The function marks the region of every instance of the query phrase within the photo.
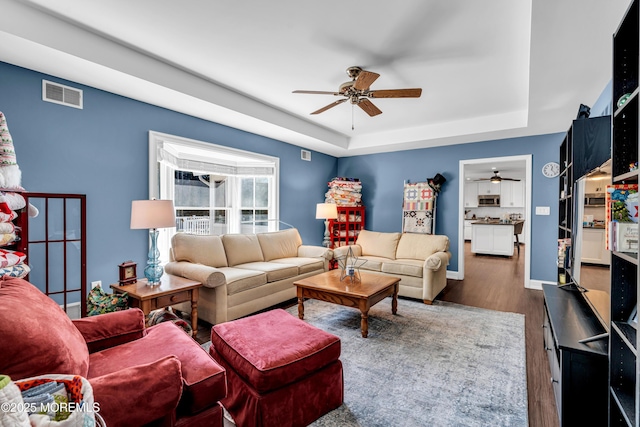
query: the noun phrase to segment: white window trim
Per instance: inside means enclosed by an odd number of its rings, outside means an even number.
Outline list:
[[[165,143],[174,144],[183,146],[208,150],[212,149],[222,153],[226,153],[232,156],[239,156],[264,162],[268,162],[274,164],[274,174],[272,175],[274,180],[274,188],[280,188],[279,183],[280,171],[279,162],[279,158],[219,145],[211,143],[153,131],[149,131],[149,169],[149,198],[166,199],[174,199],[173,194],[160,194],[160,180],[173,179],[170,177],[166,176],[166,168],[160,167],[161,153]],[[269,207],[269,226],[276,230],[279,230],[279,192],[272,199],[273,206]],[[168,247],[169,237],[175,233],[175,227],[160,233],[159,240],[159,247]],[[168,254],[161,254],[161,262],[168,262]],[[236,170],[242,170],[243,166],[239,165]],[[162,242],[166,246],[161,246]]]

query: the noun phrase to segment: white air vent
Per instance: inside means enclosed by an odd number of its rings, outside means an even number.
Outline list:
[[[83,94],[82,90],[70,87],[49,81],[43,80],[42,95],[44,101],[55,103],[75,108],[82,109],[83,107]]]
[[[301,150],[301,159],[307,161],[311,161],[311,152],[307,150]]]

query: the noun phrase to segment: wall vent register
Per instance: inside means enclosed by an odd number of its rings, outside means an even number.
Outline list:
[[[43,79],[42,84],[42,99],[45,101],[67,106],[80,109],[83,109],[83,91],[79,89],[74,88],[49,81]]]

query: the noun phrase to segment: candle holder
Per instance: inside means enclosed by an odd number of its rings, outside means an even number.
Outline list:
[[[338,264],[341,271],[340,281],[341,281],[348,277],[352,284],[353,283],[361,281],[359,268],[363,265],[368,261],[364,259],[360,259],[354,255],[353,251],[351,246],[348,247],[347,253],[343,256],[337,258]]]

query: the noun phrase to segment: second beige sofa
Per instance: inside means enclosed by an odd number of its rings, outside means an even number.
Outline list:
[[[446,286],[446,268],[451,257],[449,250],[449,241],[448,236],[407,233],[375,232],[361,229],[355,244],[334,249],[334,257],[338,258],[346,255],[350,246],[354,255],[366,261],[359,270],[372,273],[393,275],[401,278],[399,285],[399,295],[423,300],[427,304],[431,304],[436,297]]]

